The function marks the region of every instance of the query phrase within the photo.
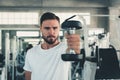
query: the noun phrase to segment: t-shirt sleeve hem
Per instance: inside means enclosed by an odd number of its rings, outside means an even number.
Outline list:
[[[26,71],[30,71],[30,72],[32,71],[24,67],[22,68]]]

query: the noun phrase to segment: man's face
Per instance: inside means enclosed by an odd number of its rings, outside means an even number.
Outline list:
[[[50,19],[52,20],[47,20],[43,21],[43,23],[41,25],[40,29],[42,33],[42,37],[46,43],[51,44],[55,44],[53,43],[57,42],[59,34],[60,26],[59,22],[55,19]]]

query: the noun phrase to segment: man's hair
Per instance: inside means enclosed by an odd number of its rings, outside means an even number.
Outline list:
[[[56,14],[49,12],[47,12],[43,14],[40,19],[40,25],[42,25],[43,21],[47,20],[56,19],[60,24],[60,20],[59,17],[55,15]]]

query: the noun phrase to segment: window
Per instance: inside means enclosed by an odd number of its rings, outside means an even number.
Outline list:
[[[25,42],[29,42],[29,44],[33,44],[34,45],[38,44],[38,43],[40,40],[39,35],[39,31],[17,31],[16,35],[18,36],[16,37],[23,38]]]
[[[20,24],[25,25],[32,25],[35,24],[33,25],[38,24],[39,17],[39,13],[37,12],[0,12],[0,25],[22,25]]]
[[[39,31],[17,31],[17,36],[20,37],[38,37],[39,35]]]
[[[74,15],[79,15],[83,17],[85,19],[86,25],[90,25],[90,13],[80,13],[73,12],[69,13],[55,13],[58,17],[59,15],[61,22],[60,20],[61,23],[68,18]],[[77,20],[78,20],[78,19],[77,18]]]

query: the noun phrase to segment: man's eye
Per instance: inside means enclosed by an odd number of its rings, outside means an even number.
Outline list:
[[[46,31],[47,30],[51,29],[49,27],[45,27]]]
[[[56,27],[53,28],[54,30],[58,28]]]

